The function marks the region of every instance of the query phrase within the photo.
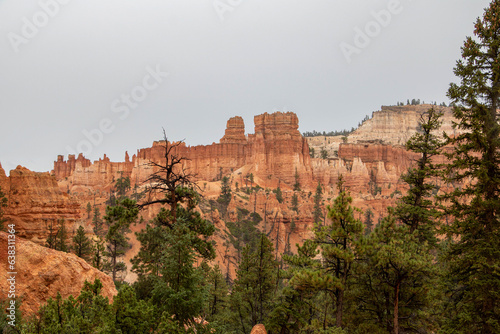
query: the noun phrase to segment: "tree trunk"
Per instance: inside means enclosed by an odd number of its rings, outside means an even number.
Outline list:
[[[338,327],[342,327],[343,307],[343,299],[344,291],[340,289],[338,291],[336,305],[336,326]]]
[[[396,283],[394,290],[395,294],[394,297],[394,327],[393,325],[394,332],[392,333],[396,334],[399,334],[399,309],[399,299],[400,281],[399,279]]]

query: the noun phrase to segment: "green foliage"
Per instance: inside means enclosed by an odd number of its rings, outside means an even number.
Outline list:
[[[46,240],[46,247],[60,251],[68,252],[67,238],[67,234],[64,219],[59,221],[59,228],[55,227],[52,220],[47,223],[48,236]]]
[[[86,260],[87,261],[91,258],[92,254],[92,243],[89,238],[85,235],[85,230],[82,225],[78,227],[76,235],[73,238],[73,244],[71,248],[76,255]]]
[[[221,180],[221,193],[218,198],[217,201],[219,203],[219,207],[223,216],[227,216],[227,208],[231,200],[232,196],[230,182],[229,178],[225,175]]]
[[[277,187],[273,192],[275,193],[277,201],[280,203],[284,202],[283,201],[283,197],[282,192],[280,187]]]
[[[231,307],[238,316],[234,320],[242,333],[249,333],[252,327],[259,323],[264,323],[268,321],[268,316],[272,309],[273,301],[276,285],[278,264],[273,255],[273,246],[271,242],[265,234],[261,234],[258,242],[257,247],[253,252],[249,245],[244,248],[241,262],[237,271],[237,278],[234,284],[231,296]]]
[[[291,209],[297,213],[298,214],[299,214],[298,201],[298,197],[296,193],[294,193],[291,200]]]
[[[498,121],[498,110],[500,106],[500,36],[499,32],[500,18],[500,0],[493,0],[485,11],[484,16],[476,21],[473,37],[467,37],[462,50],[462,57],[456,64],[454,71],[460,83],[452,83],[448,91],[448,96],[454,105],[454,116],[458,121],[455,127],[464,132],[448,140],[455,150],[447,155],[451,162],[447,169],[447,182],[461,185],[445,197],[451,204],[447,213],[451,216],[451,223],[447,231],[451,241],[446,256],[448,264],[446,279],[448,295],[448,300],[445,311],[448,317],[444,327],[447,333],[500,333],[500,310],[498,306],[500,283],[498,272],[500,265],[500,128]]]
[[[314,158],[315,156],[315,149],[313,147],[309,147],[309,153],[311,158]]]
[[[167,248],[163,254],[161,267],[159,271],[161,276],[155,283],[152,292],[152,301],[159,309],[169,314],[173,315],[175,320],[182,324],[187,324],[201,313],[208,297],[207,288],[203,284],[204,275],[202,269],[194,267],[195,253],[192,244],[193,235],[186,224],[178,224],[168,235],[168,243],[163,245]]]
[[[441,124],[440,119],[443,113],[437,112],[432,108],[420,117],[420,124],[421,132],[414,135],[410,138],[406,145],[407,149],[416,153],[419,153],[421,157],[416,161],[416,165],[410,168],[407,173],[402,176],[402,180],[410,186],[408,193],[399,200],[395,213],[400,222],[408,226],[411,234],[416,232],[420,241],[426,241],[432,245],[436,245],[437,241],[436,236],[436,223],[438,212],[432,199],[435,185],[430,181],[440,175],[440,166],[435,164],[432,160],[433,157],[441,153],[441,149],[444,145],[444,142],[438,138],[435,132],[440,128]]]
[[[127,198],[118,201],[116,206],[106,208],[106,215],[104,219],[108,227],[108,231],[105,237],[106,245],[106,250],[104,254],[109,259],[104,269],[105,272],[111,273],[113,280],[117,282],[119,273],[124,273],[126,270],[126,265],[120,259],[130,247],[126,234],[130,231],[129,228],[132,223],[135,223],[138,217],[139,210],[136,205],[136,202]]]
[[[364,222],[365,230],[365,235],[367,235],[371,233],[373,229],[373,217],[374,215],[370,208],[368,208],[365,212],[364,216],[365,220]]]
[[[115,187],[118,197],[122,197],[125,196],[126,192],[131,189],[131,184],[130,179],[129,177],[123,178],[125,177],[121,177],[116,180]]]
[[[361,260],[356,272],[356,288],[353,292],[358,305],[357,310],[354,314],[353,325],[362,321],[366,329],[370,327],[373,332],[433,332],[432,311],[427,307],[431,303],[429,291],[435,283],[436,267],[433,262],[434,258],[427,243],[419,241],[417,233],[411,233],[409,226],[402,224],[397,224],[392,210],[389,210],[389,216],[384,218],[358,249]]]
[[[296,191],[300,191],[300,178],[299,174],[297,170],[297,168],[295,168],[295,172],[294,176],[295,182],[293,186],[293,190]]]
[[[237,251],[237,262],[241,262],[241,253],[244,247],[248,245],[253,251],[256,247],[258,238],[260,233],[256,226],[262,219],[258,214],[251,214],[247,209],[238,208],[237,213],[237,218],[236,222],[227,222],[226,225],[229,232],[227,235],[227,239]]]
[[[323,148],[321,148],[320,155],[322,159],[327,159],[328,157],[328,152]]]
[[[90,214],[92,211],[92,204],[91,206],[90,202],[88,202],[86,207],[87,215],[87,219],[90,219]]]
[[[104,223],[100,217],[100,212],[98,207],[94,207],[94,213],[92,221],[93,229],[94,234],[97,236],[101,236],[101,237],[105,235],[104,230]]]
[[[314,197],[314,202],[313,219],[313,223],[316,224],[320,222],[323,215],[321,201],[322,203],[322,196],[323,190],[320,183],[318,181],[318,183]]]
[[[19,333],[20,327],[23,327],[23,318],[22,313],[20,309],[21,305],[21,301],[19,298],[13,299],[7,299],[7,294],[4,294],[0,300],[0,306],[2,311],[0,313],[0,331],[5,334],[10,334]]]

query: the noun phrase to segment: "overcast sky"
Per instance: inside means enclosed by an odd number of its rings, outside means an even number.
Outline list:
[[[123,161],[126,149],[131,155],[161,137],[163,126],[171,140],[185,139],[188,145],[212,144],[223,136],[226,122],[230,117],[238,115],[244,117],[247,133],[254,133],[253,115],[276,111],[293,111],[299,116],[299,131],[326,131],[350,128],[381,106],[416,98],[426,101],[448,102],[446,92],[450,82],[454,80],[453,69],[465,37],[472,35],[474,21],[490,3],[485,0],[166,0],[0,0],[0,162],[7,171],[21,165],[36,171],[50,171],[58,154],[66,155],[82,151],[93,161],[105,153],[114,161]]]

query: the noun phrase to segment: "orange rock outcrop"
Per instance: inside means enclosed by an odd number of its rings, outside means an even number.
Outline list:
[[[78,296],[86,280],[92,283],[97,278],[103,283],[101,294],[112,301],[117,292],[111,277],[99,271],[80,258],[73,254],[61,252],[46,248],[16,236],[16,259],[15,270],[16,296],[22,298],[22,308],[24,315],[29,315],[38,311],[39,307],[50,298],[56,298],[58,291],[64,299],[70,295]],[[0,294],[6,297],[9,289],[7,278],[9,278],[7,264],[7,254],[8,234],[0,231],[0,261],[2,265],[0,272]]]
[[[80,204],[69,196],[68,194],[61,191],[55,178],[48,173],[39,173],[33,172],[19,165],[16,169],[11,171],[9,177],[4,181],[7,187],[8,206],[4,217],[8,224],[15,224],[18,236],[31,240],[40,244],[44,244],[49,232],[47,228],[50,223],[56,228],[63,219],[67,232],[71,233],[76,222],[80,217]]]
[[[298,119],[296,114],[290,112],[284,113],[278,112],[271,114],[264,114],[255,116],[255,134],[244,136],[244,123],[241,117],[231,118],[228,122],[225,134],[219,143],[203,146],[187,146],[183,143],[176,147],[173,153],[186,158],[183,165],[188,171],[196,174],[198,180],[208,181],[219,180],[221,176],[229,174],[239,169],[246,174],[251,173],[275,187],[282,182],[290,184],[294,183],[296,171],[299,175],[302,183],[312,183],[312,172],[308,144],[298,130]],[[155,169],[148,165],[150,161],[161,163],[164,159],[164,148],[165,142],[154,142],[152,147],[138,150],[137,155],[133,156],[132,161],[118,162],[110,162],[108,158],[101,159],[89,165],[89,160],[80,155],[76,160],[71,154],[66,162],[60,155],[54,165],[54,174],[57,180],[73,192],[105,190],[120,176],[128,176],[133,184],[142,184]]]
[[[267,334],[267,332],[264,325],[260,324],[258,324],[253,327],[251,333],[249,334]]]

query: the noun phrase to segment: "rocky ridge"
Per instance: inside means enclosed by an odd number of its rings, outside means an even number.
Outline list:
[[[101,294],[112,301],[117,292],[111,277],[97,270],[76,255],[57,251],[43,247],[22,238],[16,238],[16,296],[22,299],[22,308],[24,315],[33,314],[37,312],[41,304],[45,303],[49,298],[55,298],[59,292],[64,299],[72,295],[76,298],[80,293],[85,281],[93,282],[97,278],[103,283]],[[0,293],[3,297],[8,295],[9,288],[7,279],[9,270],[7,268],[7,254],[8,234],[0,231],[0,262],[4,265],[0,272]]]

